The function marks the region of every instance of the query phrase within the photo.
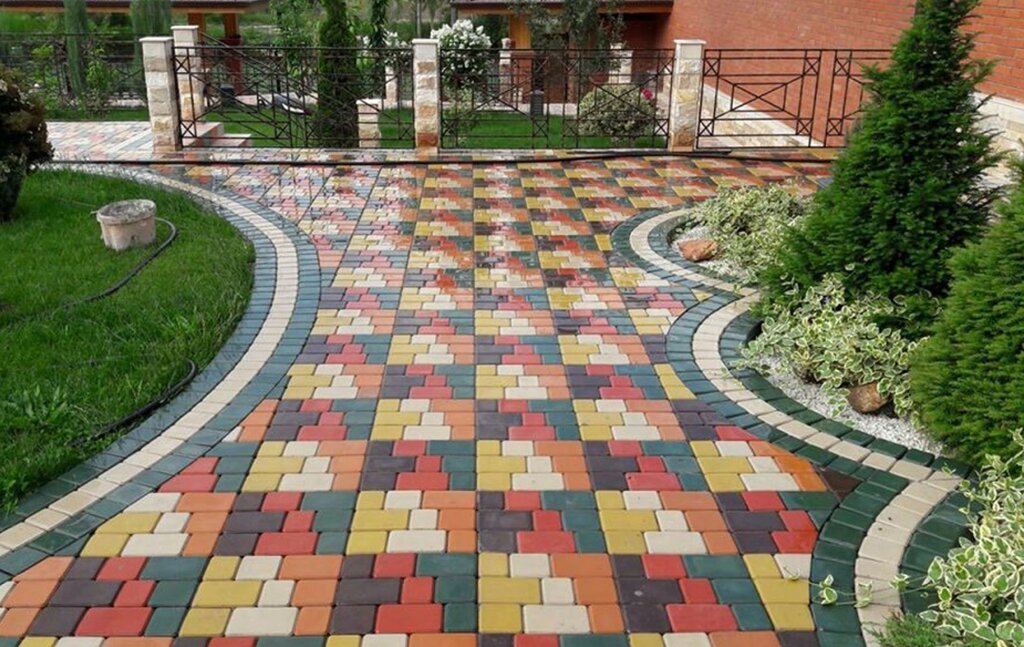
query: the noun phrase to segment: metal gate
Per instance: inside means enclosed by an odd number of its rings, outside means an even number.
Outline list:
[[[889,50],[865,49],[707,49],[704,54],[699,112],[695,145],[700,148],[842,147],[865,101],[864,67],[884,64],[889,59]]]
[[[411,49],[394,49],[252,46],[231,46],[215,42],[175,49],[175,65],[182,106],[181,135],[185,144],[200,145],[206,142],[222,145],[233,138],[258,147],[405,148],[413,147],[412,72]]]
[[[631,52],[613,49],[609,50],[440,50],[441,79],[441,140],[444,148],[665,148],[668,140],[668,110],[671,93],[673,57],[669,50],[646,50]]]

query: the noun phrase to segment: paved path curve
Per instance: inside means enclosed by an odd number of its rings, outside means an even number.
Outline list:
[[[885,580],[916,544],[915,527],[944,501],[956,482],[928,455],[882,444],[788,404],[753,375],[727,368],[748,331],[750,291],[687,266],[664,243],[668,228],[686,215],[672,209],[731,185],[790,180],[809,192],[823,167],[793,163],[629,158],[591,162],[413,166],[156,166],[137,171],[142,177],[208,201],[257,243],[257,291],[236,337],[184,395],[109,450],[39,491],[0,527],[0,646],[421,647],[436,645],[502,647],[803,646],[860,644],[862,624],[851,606],[828,610],[812,606],[809,577],[828,572],[852,586],[855,578]],[[894,599],[861,614],[875,620]]]

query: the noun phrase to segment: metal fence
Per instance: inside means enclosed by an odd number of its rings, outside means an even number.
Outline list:
[[[864,71],[867,66],[884,65],[889,57],[889,50],[858,49],[706,49],[702,69],[702,88],[696,136],[697,148],[786,147],[842,147],[865,101]]]
[[[131,37],[96,34],[32,33],[1,33],[0,38],[0,63],[17,71],[22,77],[27,90],[43,99],[51,117],[63,117],[81,113],[91,117],[117,111],[123,116],[137,111],[139,118],[145,118],[146,94],[141,57],[137,44]]]
[[[187,141],[202,139],[207,122],[221,123],[229,136],[241,137],[256,146],[354,148],[413,147],[413,113],[411,99],[412,55],[409,49],[330,48],[262,46],[232,46],[210,40],[194,47],[175,47],[175,65],[182,104],[181,136]]]
[[[665,148],[668,138],[668,111],[672,80],[673,54],[667,50],[624,51],[620,50],[440,50],[441,79],[441,144],[448,148]]]

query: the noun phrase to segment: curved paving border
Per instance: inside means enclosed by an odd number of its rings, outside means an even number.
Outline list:
[[[254,244],[256,255],[253,290],[245,313],[226,345],[185,391],[99,455],[90,458],[23,500],[14,513],[0,517],[0,584],[50,555],[76,554],[90,532],[146,494],[153,491],[196,458],[210,451],[261,401],[280,392],[287,369],[300,352],[314,322],[319,295],[319,268],[314,248],[307,238],[293,225],[258,203],[230,193],[209,190],[147,172],[132,172],[132,179],[190,195],[223,216]],[[125,177],[125,172],[92,168],[85,170]]]
[[[931,540],[939,534],[951,544],[962,531],[962,515],[957,526],[957,494],[953,493],[967,469],[961,464],[873,437],[826,418],[789,399],[756,372],[735,367],[740,348],[754,332],[755,323],[747,311],[757,299],[757,290],[725,277],[712,275],[681,257],[667,242],[668,230],[687,219],[687,211],[653,212],[636,217],[613,231],[613,247],[648,272],[707,294],[707,298],[678,319],[668,334],[669,361],[689,389],[736,425],[755,435],[830,470],[857,479],[859,483],[834,510],[813,511],[820,531],[812,562],[811,581],[819,581],[831,573],[839,589],[851,591],[859,584],[871,584],[876,592],[873,605],[856,610],[850,605],[827,607],[811,604],[821,647],[877,643],[870,632],[901,606],[900,597],[887,586],[903,565],[919,572],[946,544]]]

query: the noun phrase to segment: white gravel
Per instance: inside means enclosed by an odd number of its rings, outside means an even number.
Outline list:
[[[836,411],[819,385],[806,382],[791,372],[783,370],[778,360],[769,360],[765,362],[767,369],[764,373],[765,377],[791,399],[820,414],[840,421],[862,432],[912,448],[938,454],[942,453],[941,445],[914,428],[908,419],[881,415],[869,415],[858,413],[844,403],[842,410]]]

